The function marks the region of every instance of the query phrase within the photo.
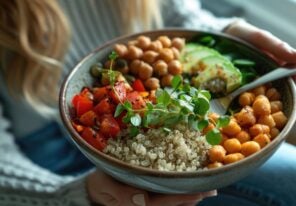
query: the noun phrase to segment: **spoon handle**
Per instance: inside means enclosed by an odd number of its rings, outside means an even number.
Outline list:
[[[252,82],[245,85],[239,88],[230,94],[231,98],[233,99],[240,94],[244,92],[249,90],[266,83],[271,81],[279,79],[285,77],[289,76],[294,75],[296,74],[296,68],[292,69],[282,68],[278,68],[276,69],[271,71],[260,77]]]

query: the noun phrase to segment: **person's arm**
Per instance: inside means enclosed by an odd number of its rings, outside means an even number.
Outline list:
[[[277,61],[281,65],[289,65],[295,67],[296,63],[296,49],[293,48],[287,43],[278,38],[271,33],[265,30],[256,27],[243,20],[237,20],[228,25],[224,32],[237,37],[241,39],[250,43],[259,49],[265,52]]]
[[[214,31],[221,31],[227,27],[230,24],[239,19],[235,17],[231,18],[218,18],[208,11],[201,8],[200,2],[197,0],[168,0],[163,2],[162,9],[164,25],[166,27],[182,27],[186,28],[203,30]]]
[[[0,105],[0,205],[8,205],[29,206],[33,205],[38,206],[51,205],[57,206],[78,205],[80,206],[89,205],[85,184],[85,177],[83,176],[77,178],[66,176],[68,177],[58,176],[36,165],[23,155],[14,142],[12,134],[8,131],[9,127],[9,121],[3,117],[1,103]]]

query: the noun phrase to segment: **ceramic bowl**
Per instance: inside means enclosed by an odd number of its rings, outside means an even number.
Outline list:
[[[166,35],[170,37],[183,37],[188,40],[205,35],[210,35],[220,41],[224,41],[238,52],[255,61],[257,66],[257,70],[262,74],[276,67],[276,63],[270,58],[252,46],[240,40],[221,33],[212,33],[194,30],[173,29],[163,30],[151,31],[118,38],[106,43],[95,50],[81,60],[67,77],[62,86],[60,94],[60,112],[64,125],[68,131],[72,140],[86,157],[88,157],[97,167],[118,180],[130,185],[150,191],[169,194],[180,194],[211,190],[227,186],[243,178],[253,172],[269,158],[278,148],[287,136],[293,125],[296,117],[295,87],[291,78],[282,79],[274,82],[274,86],[279,90],[282,95],[284,107],[284,112],[288,118],[287,124],[276,138],[269,144],[258,152],[240,161],[219,168],[202,171],[190,172],[170,172],[154,170],[128,164],[103,153],[90,146],[75,130],[72,126],[70,120],[70,116],[71,100],[74,95],[80,92],[82,87],[92,85],[93,79],[89,74],[89,69],[96,61],[105,59],[112,50],[114,43],[126,43],[131,40],[142,34],[150,37],[155,38],[161,35]]]

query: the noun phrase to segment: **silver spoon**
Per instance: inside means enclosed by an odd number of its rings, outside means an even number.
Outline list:
[[[284,77],[291,76],[296,74],[296,68],[292,69],[284,68],[278,68],[276,69],[271,71],[260,77],[252,82],[241,87],[224,97],[214,99],[210,100],[210,111],[214,112],[218,114],[223,115],[226,113],[229,106],[233,99],[242,93],[271,81],[279,79]]]

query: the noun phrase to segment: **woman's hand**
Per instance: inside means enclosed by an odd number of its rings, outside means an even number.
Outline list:
[[[290,46],[290,45],[276,37],[269,32],[258,28],[242,20],[238,20],[230,25],[224,32],[242,39],[252,44],[256,47],[262,50],[268,54],[273,58],[281,65],[287,65],[296,66],[296,50]]]
[[[162,205],[171,206],[178,206],[184,205],[188,206],[192,205],[193,206],[204,198],[216,195],[216,191],[205,192],[187,195],[168,195],[154,194],[132,187],[119,182],[108,176],[102,172],[96,171],[88,176],[87,181],[87,188],[90,198],[93,202],[105,205],[112,206],[151,206],[164,206]]]

